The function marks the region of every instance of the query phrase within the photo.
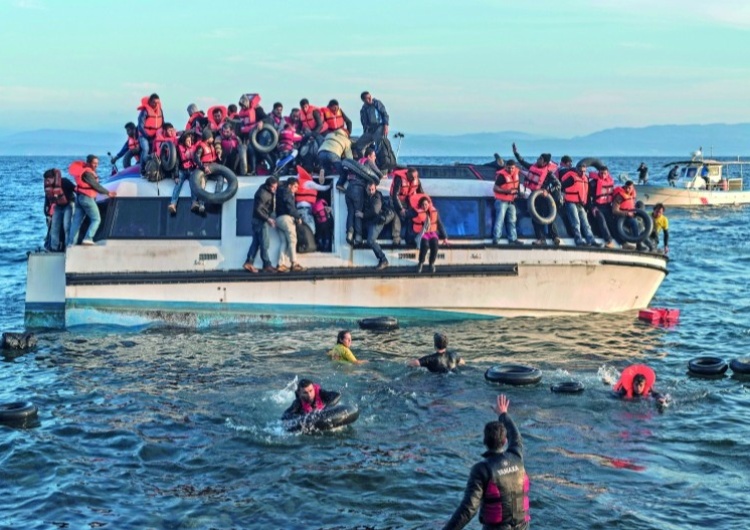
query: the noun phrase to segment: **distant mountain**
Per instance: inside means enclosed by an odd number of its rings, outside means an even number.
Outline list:
[[[451,136],[408,134],[402,139],[399,156],[479,156],[490,157],[495,151],[506,157],[511,153],[511,144],[515,141],[524,157],[531,158],[542,152],[551,152],[556,158],[566,153],[575,156],[685,156],[702,146],[705,155],[725,156],[750,155],[750,123],[739,124],[677,125],[660,125],[638,128],[614,128],[571,138],[544,137],[516,131],[486,132]],[[83,131],[44,129],[35,131],[0,134],[0,155],[46,155],[83,156],[90,153],[104,156],[108,150],[115,154],[126,140],[123,131]],[[394,150],[398,148],[399,140],[391,138]]]

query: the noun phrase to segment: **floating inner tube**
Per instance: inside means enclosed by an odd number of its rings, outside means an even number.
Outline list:
[[[585,387],[581,382],[577,381],[567,381],[559,383],[553,384],[550,388],[552,392],[557,393],[580,393],[584,391]]]
[[[265,122],[261,129],[254,129],[251,134],[250,139],[251,143],[255,150],[261,153],[269,153],[277,146],[279,139],[279,133],[273,126]]]
[[[177,166],[177,151],[176,146],[172,142],[166,141],[161,144],[160,151],[160,157],[161,169],[166,172],[171,172]]]
[[[351,424],[357,420],[359,416],[359,409],[354,405],[337,405],[330,406],[320,411],[316,411],[297,418],[288,422],[287,431],[300,431],[307,432],[315,430],[324,431]]]
[[[598,158],[592,157],[585,157],[579,161],[576,165],[577,169],[584,165],[588,167],[594,167],[599,172],[605,165]]]
[[[221,204],[232,198],[236,193],[238,189],[238,182],[236,174],[224,165],[213,163],[207,164],[210,171],[208,179],[216,176],[225,178],[226,184],[223,190],[217,193],[208,191],[203,188],[203,183],[206,178],[206,174],[202,170],[198,169],[193,170],[191,177],[191,187],[197,197],[210,204]]]
[[[382,317],[365,318],[358,321],[359,327],[366,330],[393,330],[398,329],[399,325],[398,320],[393,317],[384,316]]]
[[[348,171],[355,174],[367,183],[373,183],[378,184],[381,178],[370,168],[350,159],[346,159],[342,161],[342,167]]]
[[[0,404],[0,424],[15,426],[25,426],[37,419],[38,413],[37,407],[32,402],[12,402],[14,403]]]
[[[501,364],[489,368],[485,373],[485,377],[488,381],[513,385],[526,385],[538,383],[542,378],[542,374],[540,370],[535,368],[523,365]]]
[[[548,225],[555,221],[557,213],[557,206],[552,196],[549,192],[545,195],[543,190],[536,190],[528,197],[528,210],[533,219],[538,223],[542,225]],[[537,208],[536,203],[539,198],[548,202],[550,214],[545,217],[541,216]]]
[[[734,373],[740,375],[746,375],[750,374],[750,358],[745,358],[741,359],[732,359],[729,366]]]
[[[0,349],[14,350],[27,351],[34,348],[37,344],[36,336],[32,333],[12,332],[4,332],[2,335],[2,339],[0,342]]]
[[[642,230],[637,234],[631,234],[631,233],[625,223],[626,217],[618,216],[616,228],[619,235],[624,241],[631,243],[641,243],[651,234],[653,227],[653,219],[644,209],[636,209],[634,212],[636,218],[641,220],[642,226]]]
[[[701,375],[719,375],[723,374],[727,371],[728,367],[727,363],[722,358],[707,356],[695,358],[689,361],[688,366],[690,373]]]

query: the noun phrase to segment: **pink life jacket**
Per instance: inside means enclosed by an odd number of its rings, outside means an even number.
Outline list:
[[[311,404],[300,400],[302,410],[305,414],[309,414],[315,410],[322,410],[325,406],[320,396],[320,385],[313,384],[315,395],[314,402]]]
[[[324,199],[318,199],[314,204],[312,208],[312,212],[315,219],[316,223],[321,224],[327,222],[329,218],[325,208],[329,205]]]

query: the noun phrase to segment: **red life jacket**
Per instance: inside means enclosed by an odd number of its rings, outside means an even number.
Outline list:
[[[318,199],[313,205],[312,212],[315,220],[317,224],[322,224],[327,222],[329,218],[328,214],[325,208],[329,205],[324,199]]]
[[[246,134],[251,132],[257,125],[256,109],[252,107],[248,108],[242,108],[238,113],[238,117],[241,121],[241,125],[240,128],[241,132]]]
[[[98,182],[99,180],[98,176],[92,168],[83,161],[79,160],[71,163],[68,169],[69,173],[75,178],[76,184],[76,192],[87,196],[93,198],[97,196],[98,192],[82,179],[84,173],[88,172],[94,175],[96,181]]]
[[[201,161],[204,165],[210,163],[215,163],[218,158],[213,143],[208,143],[202,140],[196,144],[195,149],[201,148],[202,150]]]
[[[346,128],[346,124],[343,118],[343,112],[339,108],[335,114],[328,107],[324,107],[322,110],[323,117],[326,127],[326,131],[328,132],[343,128],[348,134],[348,130]]]
[[[311,131],[315,129],[317,125],[317,123],[314,117],[314,112],[316,111],[320,112],[320,109],[309,104],[307,112],[301,109],[300,110],[300,122],[302,127],[310,129]],[[327,131],[325,123],[321,129],[320,133]]]
[[[534,164],[529,167],[524,182],[526,188],[533,192],[541,188],[549,171],[553,171],[550,167],[551,163],[543,167],[540,167]]]
[[[143,97],[141,101],[141,105],[136,109],[140,111],[146,110],[147,115],[143,127],[147,137],[152,140],[156,135],[158,130],[160,130],[164,122],[162,109],[160,101],[157,101],[157,105],[155,109],[148,105],[149,97]]]
[[[180,165],[181,169],[188,170],[194,169],[196,166],[195,162],[193,159],[195,152],[196,145],[188,147],[182,144],[177,145],[178,150],[178,154],[180,161]]]
[[[306,202],[312,205],[316,204],[317,197],[318,193],[315,189],[307,187],[307,183],[313,181],[312,176],[301,166],[297,164],[297,171],[299,183],[298,190],[295,194],[295,203]]]
[[[227,108],[222,105],[217,105],[210,107],[207,111],[207,117],[209,124],[210,128],[214,131],[219,131],[221,127],[226,119],[227,115]],[[216,110],[219,110],[221,113],[221,120],[217,123],[213,115]]]
[[[56,168],[48,170],[44,174],[44,188],[45,196],[51,205],[66,206],[69,202],[62,187],[62,178],[60,170]]]
[[[604,205],[611,204],[613,197],[614,182],[609,172],[603,174],[599,172],[593,172],[589,174],[591,180],[589,181],[595,186],[594,191],[594,203],[598,205]]]
[[[138,149],[140,146],[137,135],[137,132],[135,137],[128,135],[127,140],[127,145],[128,149],[132,151]],[[135,156],[135,161],[139,161],[140,157],[138,153]]]
[[[202,128],[198,122],[196,121],[200,118],[205,118],[206,117],[202,110],[192,114],[186,124],[185,130],[194,130],[198,134],[202,133]]]
[[[618,381],[613,388],[614,392],[619,392],[624,389],[626,398],[630,399],[633,398],[633,380],[636,375],[642,375],[646,378],[642,396],[647,396],[654,385],[656,379],[656,375],[653,369],[646,365],[642,364],[635,364],[624,369]]]
[[[421,233],[425,223],[429,217],[430,225],[426,232],[437,232],[437,228],[438,214],[429,197],[425,194],[414,194],[409,197],[409,201],[412,209],[416,211],[417,215],[412,219],[412,230],[417,234]],[[425,197],[428,199],[429,203],[426,210],[419,209],[419,202]]]
[[[496,172],[496,175],[503,175],[506,181],[501,185],[497,186],[501,191],[494,191],[494,195],[496,199],[506,202],[512,202],[516,199],[519,189],[520,182],[519,177],[519,168],[514,167],[510,172],[504,168]]]
[[[613,200],[619,196],[623,199],[620,204],[620,210],[627,211],[634,211],[635,209],[636,197],[637,193],[635,187],[633,187],[632,194],[628,195],[624,188],[620,187],[616,187],[613,192]]]
[[[178,140],[176,133],[172,136],[165,136],[162,129],[159,129],[156,134],[154,142],[154,153],[160,153],[161,145],[165,142],[170,142],[176,145]]]
[[[561,180],[563,181],[573,179],[574,184],[564,189],[564,194],[565,202],[575,204],[586,205],[588,194],[588,181],[586,176],[581,174],[573,168],[569,168],[563,175]]]
[[[281,131],[279,135],[279,140],[278,149],[281,151],[290,151],[294,148],[294,144],[302,140],[302,136],[296,133],[296,131],[292,128],[290,129],[286,128]]]
[[[392,196],[395,186],[396,179],[400,179],[401,185],[398,194],[398,199],[403,203],[411,196],[417,193],[419,186],[419,177],[415,176],[413,181],[409,181],[406,168],[401,170],[394,170],[392,173],[393,180],[391,186],[390,192]]]
[[[304,413],[308,414],[316,410],[322,410],[325,406],[320,396],[320,385],[312,384],[315,392],[315,396],[314,400],[312,404],[300,400],[301,408]]]
[[[220,137],[220,142],[222,149],[225,154],[229,154],[238,148],[239,144],[239,140],[233,132],[230,136],[226,136],[222,134]]]

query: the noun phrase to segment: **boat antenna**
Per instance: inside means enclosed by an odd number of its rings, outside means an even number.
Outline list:
[[[398,138],[399,142],[398,143],[396,154],[396,159],[398,159],[398,157],[400,150],[402,139],[403,139],[405,135],[401,132],[397,132],[394,134],[394,138]]]

